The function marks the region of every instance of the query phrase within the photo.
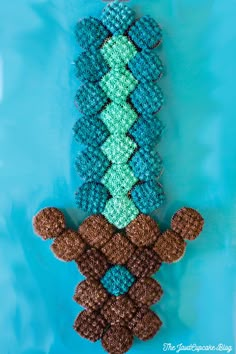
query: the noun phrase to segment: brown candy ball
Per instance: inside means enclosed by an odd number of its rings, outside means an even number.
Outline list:
[[[33,225],[35,233],[42,237],[44,239],[54,238],[57,237],[62,234],[66,227],[65,220],[63,213],[58,209],[57,208],[49,207],[50,208],[45,208],[40,211],[33,219]]]
[[[106,256],[109,262],[113,264],[118,264],[122,265],[125,264],[132,255],[135,250],[135,248],[134,247],[126,237],[118,233],[112,237],[109,242],[105,244],[105,245],[102,249],[102,251]]]
[[[106,291],[98,281],[90,279],[81,282],[77,287],[74,296],[74,300],[82,306],[86,308],[86,309],[97,310],[104,304],[108,297],[108,295]]]
[[[105,256],[98,250],[94,248],[91,248],[84,252],[82,256],[76,261],[80,271],[85,277],[89,278],[100,279],[106,272],[109,267],[109,265],[107,261]]]
[[[133,302],[129,297],[124,295],[125,296],[120,296],[118,297],[112,296],[106,303],[103,307],[101,311],[101,313],[105,319],[106,319],[109,324],[115,324],[124,325],[130,321],[133,317],[137,310]]]
[[[160,267],[161,263],[159,258],[156,253],[156,252],[151,249],[145,248],[138,248],[133,255],[132,255],[127,264],[127,268],[131,271],[131,273],[137,277],[148,277],[155,273]]]
[[[176,212],[172,218],[171,225],[172,229],[178,234],[185,239],[192,240],[193,240],[199,235],[203,228],[204,223],[204,219],[202,217],[195,209],[185,207]]]
[[[114,232],[114,229],[112,225],[107,221],[103,215],[93,215],[89,217],[81,224],[81,225],[79,229],[79,233],[86,243],[87,243],[91,246],[97,248],[101,248],[112,236]]]
[[[79,334],[83,337],[93,342],[97,341],[97,340],[101,339],[107,324],[104,318],[99,314],[95,312],[87,310],[85,310],[80,313],[76,319],[74,324],[74,328],[78,334]]]
[[[138,337],[139,339],[144,341],[153,338],[157,332],[158,332],[162,325],[162,321],[160,319],[154,312],[149,309],[145,307],[141,307],[129,324],[129,328],[134,336]]]
[[[186,247],[186,244],[182,237],[177,234],[172,230],[167,230],[159,237],[153,248],[163,262],[170,263],[175,262],[179,260],[183,257]]]
[[[135,245],[139,247],[148,246],[154,244],[160,234],[160,232],[159,228],[157,224],[150,216],[142,214],[140,214],[137,218],[132,221],[126,228],[126,233],[128,237]]]
[[[68,262],[77,259],[82,255],[84,251],[86,246],[85,244],[80,237],[78,233],[72,230],[68,229],[69,230],[64,231],[60,236],[55,239],[51,247],[51,249],[57,258]]]
[[[137,305],[142,307],[143,305],[148,306],[150,306],[159,301],[163,293],[162,289],[160,285],[157,281],[152,278],[139,278],[136,283],[130,288],[129,293],[130,298],[134,301]]]
[[[128,328],[116,325],[115,326],[111,326],[104,335],[102,339],[102,344],[104,348],[108,353],[113,354],[121,354],[125,353],[131,348],[133,341],[133,337],[131,333]]]

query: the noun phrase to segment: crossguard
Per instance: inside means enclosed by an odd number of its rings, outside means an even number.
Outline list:
[[[170,228],[161,233],[158,223],[149,216],[141,214],[123,230],[118,230],[101,215],[93,215],[87,218],[80,226],[78,230],[72,230],[67,228],[64,215],[60,210],[52,207],[43,209],[34,217],[33,223],[35,232],[45,240],[54,239],[51,249],[57,258],[66,262],[75,261],[80,271],[87,278],[77,286],[74,296],[74,300],[86,309],[78,315],[74,325],[75,330],[82,336],[92,341],[102,340],[103,346],[112,353],[111,348],[122,348],[123,343],[131,346],[134,335],[143,341],[152,338],[160,328],[162,323],[160,319],[149,307],[161,299],[163,291],[159,283],[151,277],[160,267],[162,262],[169,263],[177,262],[183,257],[186,247],[186,240],[194,240],[202,230],[204,222],[200,214],[192,208],[182,208],[175,213],[172,218]]]

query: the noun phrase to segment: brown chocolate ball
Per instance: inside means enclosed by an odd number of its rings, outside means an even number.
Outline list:
[[[155,279],[151,278],[139,278],[136,283],[130,288],[129,293],[130,298],[135,302],[137,306],[150,306],[154,304],[158,301],[159,301],[163,293],[163,291],[160,285]]]
[[[109,324],[115,324],[124,325],[128,323],[133,317],[137,310],[132,300],[126,295],[117,297],[114,296],[110,297],[101,310],[101,313],[105,319],[106,319]]]
[[[172,229],[178,234],[185,239],[192,240],[193,240],[199,235],[203,228],[204,223],[204,219],[202,217],[195,209],[189,208],[184,207],[176,212],[172,218],[171,225]]]
[[[88,279],[86,280],[81,282],[77,287],[74,296],[74,300],[82,306],[86,308],[87,309],[94,310],[98,310],[104,304],[108,297],[108,295],[106,291],[98,281],[92,279]]]
[[[150,216],[142,214],[141,214],[131,222],[126,228],[126,233],[128,237],[136,246],[141,247],[148,246],[154,244],[160,234],[160,230],[158,225]]]
[[[141,340],[145,341],[150,339],[154,337],[157,332],[158,332],[162,325],[162,321],[160,319],[154,312],[149,309],[145,307],[141,307],[129,324],[129,328],[134,336],[138,337]]]
[[[106,219],[103,215],[93,215],[89,217],[81,224],[79,228],[79,232],[84,241],[91,246],[97,248],[101,248],[112,236],[114,232],[114,228],[113,227]]]
[[[78,334],[79,334],[83,337],[93,342],[95,342],[101,338],[103,334],[107,324],[105,320],[101,315],[96,312],[88,310],[85,310],[80,313],[76,319],[74,324],[74,328]]]
[[[86,246],[84,242],[82,240],[78,233],[72,230],[68,229],[55,239],[51,247],[51,249],[57,258],[68,262],[77,259],[82,255],[84,251]]]
[[[94,248],[91,248],[84,252],[82,256],[76,261],[78,265],[80,271],[85,277],[89,278],[100,279],[106,272],[109,267],[109,265],[105,256],[98,250]]]
[[[128,239],[124,236],[118,233],[117,232],[110,240],[110,241],[105,244],[101,250],[106,256],[109,262],[113,264],[118,264],[122,265],[127,263],[128,259],[131,257],[135,250],[135,248]]]
[[[65,219],[65,218],[62,212],[58,209],[53,207],[48,207],[50,208],[45,208],[40,211],[33,219],[33,225],[35,233],[42,237],[44,239],[54,238],[60,236],[65,229],[66,228]]]
[[[161,262],[158,256],[154,250],[147,248],[138,248],[134,253],[129,260],[127,264],[127,268],[131,271],[131,273],[137,277],[148,277],[155,273],[160,267],[161,263]]]
[[[104,348],[108,353],[113,354],[121,354],[125,353],[131,348],[133,341],[133,337],[129,329],[118,325],[113,325],[115,326],[111,326],[103,336],[102,340],[102,344]]]
[[[185,252],[186,246],[186,244],[182,237],[177,234],[172,230],[167,230],[159,237],[153,248],[163,262],[170,263],[176,262],[182,258]]]

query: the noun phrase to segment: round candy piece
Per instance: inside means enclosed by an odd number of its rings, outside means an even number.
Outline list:
[[[163,94],[161,90],[157,84],[152,82],[141,82],[136,88],[130,97],[133,104],[139,113],[143,115],[150,115],[158,112],[161,108],[164,100],[163,99]]]
[[[156,209],[160,207],[164,201],[164,193],[162,187],[155,181],[148,181],[134,187],[134,188],[131,193],[133,201],[138,209],[143,213],[148,214],[152,212]]]
[[[157,272],[161,265],[161,262],[155,251],[151,249],[147,248],[138,248],[133,255],[132,255],[127,264],[127,267],[131,273],[135,276],[139,278],[142,277],[148,277],[152,275]]]
[[[133,341],[133,337],[129,329],[128,328],[117,325],[113,325],[107,330],[102,339],[102,344],[104,348],[108,353],[115,354],[121,354],[125,353],[131,348]]]
[[[129,324],[129,328],[133,334],[134,335],[141,340],[145,341],[150,339],[154,337],[155,335],[160,329],[162,325],[162,322],[158,316],[152,311],[145,307],[141,307]]]
[[[101,184],[93,182],[87,182],[89,183],[85,183],[77,190],[76,195],[76,203],[78,207],[79,208],[86,212],[97,214],[98,214],[102,213],[104,209],[109,196],[109,193],[106,187]]]
[[[159,301],[163,293],[163,291],[160,285],[155,279],[151,278],[141,278],[137,280],[137,282],[130,288],[129,293],[129,295],[134,302],[139,306],[148,306],[148,307],[154,304],[158,301]]]
[[[79,110],[84,114],[88,115],[92,115],[98,113],[103,107],[106,103],[107,101],[107,97],[106,95],[100,86],[99,83],[89,83],[82,85],[78,90],[75,99],[77,105]]]
[[[114,228],[112,224],[109,223],[103,215],[93,215],[85,219],[79,228],[79,232],[84,241],[90,245],[91,246],[96,248],[100,248],[110,240],[114,232]]]
[[[117,233],[103,246],[102,251],[106,256],[108,260],[111,264],[121,264],[119,265],[125,264],[134,252],[135,248],[134,247],[128,239],[123,235],[119,233]]]
[[[184,254],[186,246],[186,244],[182,237],[177,234],[172,230],[167,230],[160,236],[158,238],[153,248],[163,262],[170,263],[176,262],[182,258]]]
[[[139,212],[133,201],[125,195],[123,196],[119,196],[111,198],[107,203],[103,213],[107,220],[114,225],[119,229],[125,228],[130,222],[136,218],[139,213]]]
[[[189,240],[193,240],[199,235],[202,230],[204,224],[204,220],[200,214],[195,210],[191,208],[187,208],[185,207],[176,212],[172,218],[171,225],[172,229],[178,234],[185,239]]]
[[[110,294],[116,296],[118,296],[126,294],[134,282],[135,278],[129,271],[126,267],[119,265],[115,265],[107,270],[106,274],[102,277],[101,282],[104,287],[108,292]]]
[[[69,229],[65,231],[64,230],[63,234],[56,238],[51,247],[52,250],[56,257],[64,261],[68,262],[79,258],[83,253],[85,249],[85,244],[80,237],[78,233],[72,230]]]
[[[33,221],[33,226],[36,234],[37,234],[46,240],[47,239],[57,237],[61,235],[65,229],[66,225],[65,222],[65,218],[63,214],[59,209],[51,207],[50,207],[42,209],[34,218]]]
[[[101,339],[102,336],[107,325],[107,324],[104,318],[99,314],[97,312],[85,310],[81,312],[78,316],[75,321],[74,326],[75,331],[81,335],[83,337],[93,342],[97,341],[97,340]]]
[[[154,115],[144,115],[146,116],[141,116],[135,123],[129,131],[129,132],[134,138],[138,145],[142,147],[146,147],[151,148],[151,146],[156,145],[160,139],[163,129],[163,125],[161,121]]]
[[[123,34],[134,21],[135,17],[135,12],[130,8],[123,3],[121,2],[115,1],[106,6],[103,12],[102,17],[102,22],[105,27],[113,34]]]
[[[134,76],[137,80],[142,81],[155,81],[159,79],[163,72],[163,66],[161,61],[157,55],[150,50],[143,50],[135,55],[134,58],[129,61],[128,65]]]
[[[84,144],[85,145],[97,147],[101,146],[109,136],[109,132],[104,123],[100,120],[99,116],[95,115],[91,116],[87,116],[85,115],[80,118],[75,124],[73,128],[74,134],[75,139],[80,143]]]
[[[135,22],[134,26],[132,26],[128,33],[131,38],[135,43],[138,46],[142,49],[151,49],[155,47],[160,43],[162,36],[161,29],[157,22],[152,18],[147,15],[140,18],[140,19]]]
[[[83,81],[97,82],[98,81],[109,71],[109,68],[104,59],[100,51],[97,50],[91,51],[92,50],[81,53],[75,62],[76,68],[76,73],[78,78]]]
[[[134,155],[130,161],[129,164],[133,171],[135,176],[140,180],[146,181],[156,179],[160,174],[162,170],[162,161],[158,153],[153,150],[152,150],[145,148],[140,148]]]
[[[137,310],[136,307],[131,299],[126,295],[123,295],[119,296],[114,296],[110,297],[108,301],[106,302],[101,311],[102,316],[111,324],[127,325],[131,319],[132,319],[135,314]]]
[[[77,287],[74,296],[74,300],[79,304],[87,309],[94,310],[98,310],[104,304],[108,297],[108,295],[106,291],[98,281],[92,279],[88,279],[86,280],[81,282]]]
[[[95,181],[99,182],[102,179],[110,164],[109,160],[107,158],[99,148],[88,147],[87,149],[79,153],[77,156],[75,164],[78,175],[83,179],[87,181]]]
[[[148,215],[143,214],[139,214],[126,228],[126,233],[127,237],[131,240],[132,243],[139,247],[149,246],[153,244],[157,239],[157,238],[160,234],[160,230],[158,224]]]
[[[77,24],[75,31],[76,36],[79,44],[83,49],[87,50],[92,49],[96,49],[101,46],[107,37],[108,37],[109,33],[107,30],[98,19],[91,17],[80,20]]]
[[[94,248],[89,248],[77,261],[78,266],[80,271],[84,276],[88,278],[99,279],[105,274],[109,266],[105,256],[98,250]]]

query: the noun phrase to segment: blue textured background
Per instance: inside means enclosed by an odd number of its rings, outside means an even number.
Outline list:
[[[81,308],[71,300],[76,284],[82,279],[74,264],[64,264],[53,257],[49,249],[49,243],[43,242],[32,233],[31,216],[42,207],[53,205],[65,209],[72,224],[78,225],[85,215],[74,210],[74,191],[79,182],[73,166],[73,160],[79,147],[73,140],[71,128],[78,116],[73,100],[78,83],[74,76],[73,60],[79,51],[73,35],[73,27],[77,19],[90,15],[98,16],[104,4],[99,0],[15,0],[0,2],[0,14],[0,202],[0,354],[52,354],[103,353],[100,344],[92,344],[80,338],[71,328],[75,317]],[[236,67],[235,63],[236,51],[236,0],[218,0],[130,0],[140,14],[150,13],[161,23],[164,33],[161,57],[166,67],[166,74],[161,84],[166,100],[165,105],[159,116],[166,127],[159,150],[165,163],[165,170],[162,179],[167,195],[167,203],[158,213],[163,226],[167,225],[172,214],[179,207],[186,205],[195,207],[204,215],[206,222],[205,230],[199,239],[189,245],[184,259],[175,265],[163,266],[157,277],[165,290],[162,300],[155,308],[165,324],[160,333],[153,341],[145,343],[138,342],[130,353],[161,353],[163,342],[210,344],[225,343],[233,346],[235,339],[233,317],[235,309],[236,240],[235,236],[236,180],[235,154],[236,148],[236,102],[235,87]]]

